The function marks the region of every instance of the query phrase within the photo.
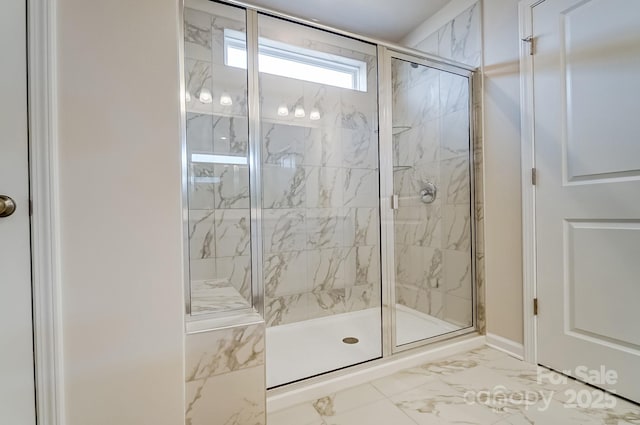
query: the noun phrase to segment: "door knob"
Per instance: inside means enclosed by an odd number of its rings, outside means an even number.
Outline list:
[[[11,215],[15,212],[16,208],[16,205],[13,199],[9,197],[4,195],[0,195],[0,217],[7,217]]]

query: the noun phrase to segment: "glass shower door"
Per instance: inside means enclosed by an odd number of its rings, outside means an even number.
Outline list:
[[[377,358],[382,355],[381,330],[381,285],[380,254],[377,80],[377,46],[261,14],[258,19],[259,35],[259,74],[262,152],[262,215],[264,258],[265,318],[267,325],[267,386],[273,387]]]
[[[420,341],[432,339],[473,326],[472,193],[469,106],[469,77],[428,66],[399,54],[391,59],[392,103],[391,107],[392,147],[393,271],[392,269],[395,335],[395,346],[411,346]]]

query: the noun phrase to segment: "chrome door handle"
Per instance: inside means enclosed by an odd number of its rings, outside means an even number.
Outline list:
[[[16,208],[16,205],[13,199],[9,197],[4,195],[0,195],[0,218],[3,217],[7,217],[11,215],[15,212]]]

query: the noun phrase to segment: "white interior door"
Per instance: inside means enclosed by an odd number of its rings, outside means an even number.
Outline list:
[[[30,261],[28,162],[27,116],[26,1],[4,2],[0,16],[0,100],[0,342],[0,424],[35,425],[34,371]],[[2,196],[10,197],[15,203],[15,211],[10,215],[10,201]]]
[[[535,127],[535,163],[538,170],[536,192],[537,287],[539,303],[538,330],[538,363],[579,376],[585,370],[600,371],[602,367],[618,374],[592,383],[635,401],[640,401],[640,214],[640,39],[640,0],[547,0],[533,8]]]

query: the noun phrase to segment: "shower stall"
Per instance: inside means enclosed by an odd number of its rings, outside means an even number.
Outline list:
[[[187,276],[186,307],[187,321],[237,317],[248,311],[257,311],[266,321],[267,387],[272,388],[474,331],[476,324],[474,243],[473,136],[471,99],[473,70],[466,66],[355,36],[287,19],[277,14],[209,0],[187,0],[184,7],[183,89],[184,133],[183,150]]]

